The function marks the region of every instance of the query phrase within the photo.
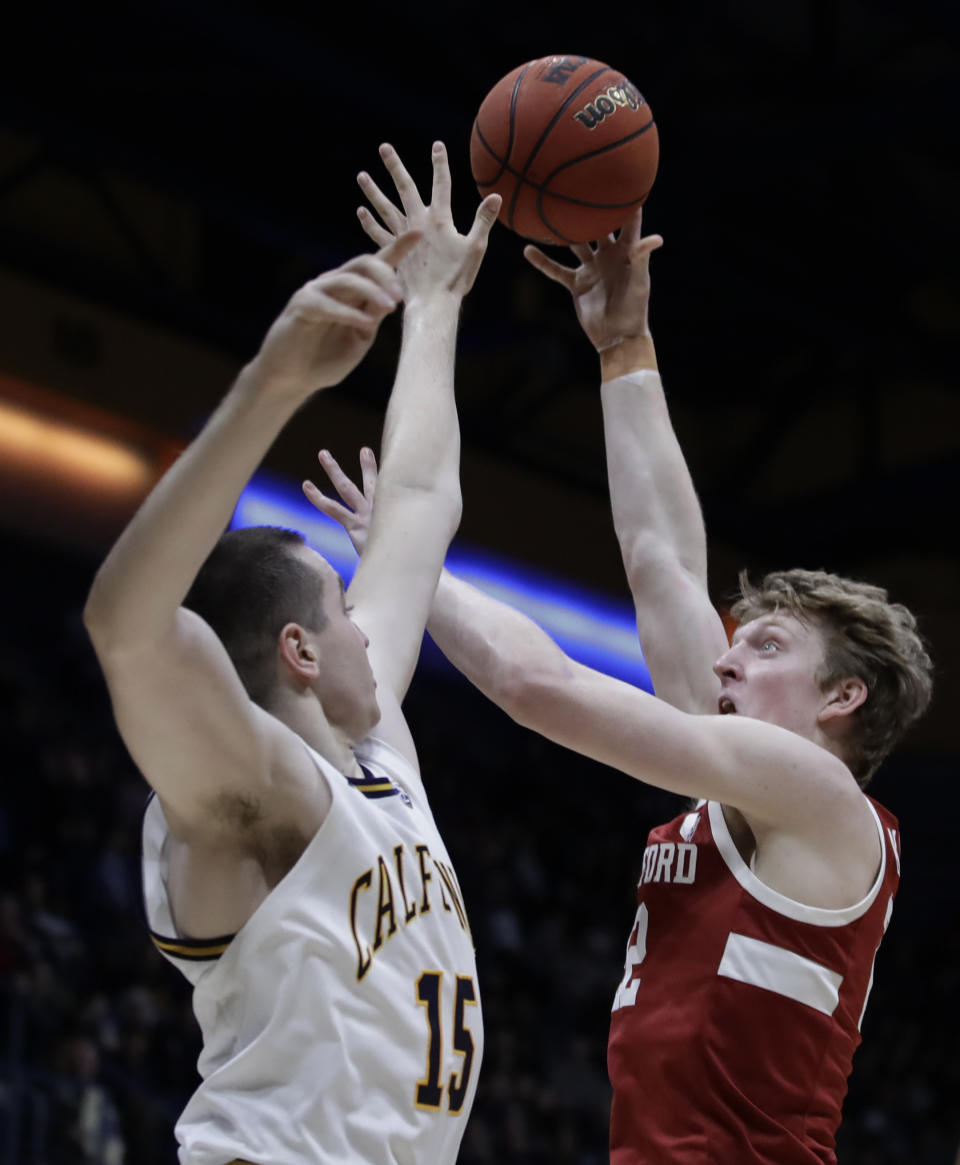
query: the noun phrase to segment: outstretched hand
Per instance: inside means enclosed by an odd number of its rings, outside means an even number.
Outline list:
[[[304,481],[302,486],[304,494],[317,509],[340,524],[348,534],[358,554],[362,554],[365,544],[374,502],[377,478],[377,465],[375,455],[369,447],[363,447],[360,451],[362,491],[327,450],[318,452],[318,460],[343,502],[338,502],[328,497],[310,480]]]
[[[432,151],[433,177],[430,204],[424,203],[414,182],[394,148],[387,143],[380,147],[380,155],[393,181],[401,205],[400,209],[381,190],[367,171],[358,174],[358,183],[381,221],[377,220],[368,208],[360,207],[357,213],[363,229],[377,245],[382,247],[411,229],[420,232],[421,242],[399,265],[398,272],[407,304],[438,291],[463,296],[471,289],[486,249],[490,230],[498,214],[501,202],[500,195],[489,195],[480,203],[468,234],[461,235],[454,226],[451,210],[451,179],[446,149],[442,142],[435,142]]]
[[[641,236],[642,210],[638,210],[617,235],[609,235],[594,246],[583,244],[570,247],[580,265],[573,269],[557,262],[532,245],[525,246],[524,257],[540,272],[567,288],[573,298],[578,319],[585,333],[598,351],[612,347],[627,338],[649,334],[648,309],[650,291],[649,256],[664,243],[660,235]]]
[[[305,284],[295,293],[268,332],[253,363],[264,382],[275,389],[301,396],[337,383],[356,367],[373,343],[382,320],[397,307],[403,295],[396,269],[417,245],[421,234],[412,229],[390,239],[376,254],[361,255]]]

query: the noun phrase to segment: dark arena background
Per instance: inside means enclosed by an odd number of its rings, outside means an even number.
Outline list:
[[[866,1017],[838,1148],[841,1165],[953,1165],[960,1134],[957,675],[960,584],[956,520],[960,450],[957,138],[960,7],[942,0],[737,0],[708,5],[661,0],[611,8],[567,4],[338,6],[168,0],[163,4],[34,6],[4,17],[0,82],[0,983],[0,1159],[8,1165],[168,1165],[176,1159],[171,1127],[194,1082],[197,1043],[186,986],[150,947],[140,913],[137,844],[146,788],[121,747],[79,614],[95,567],[146,489],[202,422],[291,292],[305,279],[369,246],[356,221],[358,169],[382,175],[376,145],[389,139],[423,183],[434,137],[449,144],[458,220],[465,227],[476,201],[467,161],[472,116],[491,84],[521,61],[559,51],[592,56],[623,70],[648,99],[659,126],[662,160],[645,219],[667,242],[653,260],[652,324],[675,421],[706,512],[715,600],[722,606],[741,567],[819,566],[880,582],[917,612],[939,667],[934,708],[877,778],[874,791],[902,820],[904,878]],[[427,786],[463,885],[478,948],[488,1044],[462,1165],[598,1165],[606,1159],[605,1041],[647,829],[677,812],[675,800],[525,734],[427,655],[407,701]],[[628,600],[608,510],[595,361],[563,292],[523,264],[520,241],[499,226],[462,320],[458,370],[465,513],[457,542],[574,586],[621,610]],[[397,320],[391,320],[357,373],[296,417],[266,464],[295,498],[322,442],[351,466],[361,442],[376,443],[397,349]]]

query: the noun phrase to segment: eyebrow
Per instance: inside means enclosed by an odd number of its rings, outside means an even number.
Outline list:
[[[732,643],[740,642],[744,638],[767,634],[771,631],[775,631],[784,635],[789,635],[789,630],[772,616],[762,617],[749,622],[737,630],[732,637]]]

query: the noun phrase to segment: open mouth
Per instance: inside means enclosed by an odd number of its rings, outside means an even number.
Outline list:
[[[735,706],[731,698],[725,695],[721,695],[718,702],[718,711],[720,715],[726,715],[735,714],[736,710]]]

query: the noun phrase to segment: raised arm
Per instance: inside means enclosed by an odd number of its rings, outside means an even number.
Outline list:
[[[570,659],[534,621],[443,570],[427,627],[441,650],[466,678],[517,722],[562,745],[661,788],[692,797],[714,800],[741,810],[760,842],[776,834],[793,840],[774,848],[763,872],[781,892],[813,905],[844,907],[866,890],[863,873],[875,869],[876,829],[866,803],[847,766],[828,750],[788,730],[753,718],[693,715]],[[314,504],[344,527],[362,555],[377,488],[376,463],[371,449],[361,450],[362,490],[331,459],[326,468],[341,502],[317,494]],[[843,686],[823,694],[825,715],[843,693]],[[796,866],[797,840],[815,860]]]
[[[444,572],[428,627],[441,650],[464,675],[518,723],[570,749],[655,786],[693,798],[703,798],[739,810],[750,825],[761,857],[760,875],[775,890],[805,904],[837,910],[854,904],[866,893],[875,875],[879,856],[876,824],[867,802],[846,764],[836,755],[786,728],[744,716],[706,716],[687,713],[634,687],[570,660],[533,621]]]
[[[613,518],[636,611],[639,634],[657,695],[683,710],[716,712],[719,687],[710,667],[726,646],[725,630],[708,597],[705,535],[699,502],[670,420],[648,321],[650,254],[663,243],[659,236],[642,237],[639,211],[615,239],[611,236],[596,245],[572,248],[580,266],[568,269],[530,246],[524,254],[539,271],[568,288],[582,327],[599,355],[602,381],[601,395]]]
[[[266,337],[257,356],[244,369],[199,436],[153,490],[99,569],[85,607],[85,621],[108,683],[119,728],[134,759],[174,816],[187,824],[202,817],[214,796],[222,792],[244,793],[268,780],[278,737],[270,728],[277,723],[250,701],[220,641],[204,621],[181,605],[198,571],[227,524],[238,495],[286,421],[316,390],[342,381],[368,351],[382,319],[399,303],[401,291],[393,268],[418,240],[413,233],[391,242],[377,254],[357,258],[311,282],[295,294]]]
[[[402,701],[416,664],[429,608],[449,542],[459,522],[461,506],[459,479],[459,430],[454,394],[454,362],[457,325],[462,299],[474,283],[499,206],[499,195],[483,200],[468,234],[460,235],[453,223],[450,204],[450,174],[445,147],[437,142],[432,149],[433,181],[430,205],[425,205],[397,153],[388,145],[380,153],[395,185],[402,210],[383,194],[368,174],[360,174],[360,184],[383,225],[364,208],[359,213],[362,225],[373,240],[383,246],[407,229],[416,229],[422,237],[418,248],[397,268],[404,295],[403,337],[397,373],[384,422],[378,500],[365,553],[347,592],[357,622],[370,638],[369,650],[385,720],[389,714],[387,700]],[[319,491],[305,482],[308,498]],[[329,454],[321,453],[321,464],[330,464]]]

